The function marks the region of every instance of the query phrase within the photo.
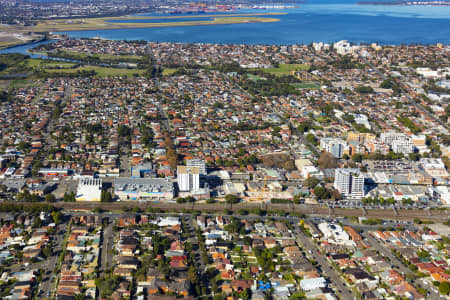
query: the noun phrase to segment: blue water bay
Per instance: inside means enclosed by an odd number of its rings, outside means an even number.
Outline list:
[[[376,42],[383,44],[421,43],[426,44],[441,42],[446,44],[450,44],[450,7],[422,6],[361,5],[344,0],[337,1],[324,0],[301,4],[297,8],[278,10],[240,10],[239,13],[282,12],[286,15],[275,16],[281,21],[272,23],[257,23],[222,25],[127,29],[66,32],[71,37],[100,37],[110,39],[116,39],[202,43],[236,43],[259,44],[307,44],[315,41],[332,42],[345,39],[355,43],[363,43]],[[165,16],[161,14],[146,14],[153,16]],[[205,14],[198,18],[203,19],[209,15]],[[145,20],[142,22],[153,22],[153,20]]]
[[[297,8],[274,10],[247,9],[227,14],[248,13],[281,12],[286,14],[275,16],[266,16],[279,18],[280,22],[198,26],[167,27],[128,29],[78,31],[64,32],[71,37],[99,37],[107,39],[124,40],[139,40],[172,42],[195,43],[284,44],[308,44],[315,41],[332,42],[345,39],[355,43],[370,43],[374,42],[393,45],[417,43],[426,44],[433,44],[439,42],[450,45],[450,6],[411,6],[389,5],[357,5],[354,0],[312,0],[308,3],[299,3]],[[169,14],[152,13],[139,15],[163,17],[158,20],[142,19],[116,22],[158,22],[207,20],[211,14],[191,15],[179,15],[181,19],[171,19]]]

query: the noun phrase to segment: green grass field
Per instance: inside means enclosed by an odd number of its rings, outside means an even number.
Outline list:
[[[57,68],[71,68],[75,66],[77,64],[68,62],[61,61],[57,61],[38,59],[31,58],[25,61],[28,67],[35,69]]]
[[[290,84],[296,88],[301,89],[318,89],[320,86],[317,84],[313,82],[304,82],[300,83],[296,83]]]
[[[20,40],[14,40],[10,41],[0,41],[0,49],[6,48],[18,45],[25,43],[24,42]]]
[[[126,61],[128,60],[135,61],[139,61],[143,58],[142,56],[132,55],[124,55],[102,54],[89,54],[81,52],[67,51],[61,51],[71,56],[71,58],[75,59],[76,60],[87,60],[90,58],[95,58],[101,60]]]
[[[13,79],[11,80],[0,80],[0,91],[3,90],[7,90],[11,88],[22,88],[31,86],[35,86],[35,81],[31,79]]]
[[[171,75],[177,71],[179,69],[175,68],[164,68],[162,74],[163,76],[167,76]]]
[[[266,78],[262,77],[252,74],[247,74],[248,79],[252,80],[253,81],[266,80]]]
[[[292,71],[303,70],[309,70],[309,66],[305,64],[280,64],[278,68],[264,68],[258,69],[264,72],[272,74],[277,76],[290,75]]]
[[[44,71],[50,73],[75,73],[78,71],[87,71],[94,70],[99,77],[114,76],[133,76],[134,74],[141,75],[147,70],[141,69],[134,69],[118,68],[94,66],[83,66],[75,67],[79,64],[68,62],[60,61],[29,58],[25,56],[13,55],[3,56],[3,60],[0,62],[7,63],[7,68],[0,73],[0,75],[19,74],[27,74],[32,77],[34,72]],[[171,70],[170,69],[166,72],[174,72],[175,69]],[[11,86],[11,81],[8,81],[8,85]]]
[[[126,69],[114,68],[94,66],[84,66],[82,67],[67,69],[45,69],[46,72],[52,73],[74,73],[78,71],[84,71],[82,70],[88,71],[93,70],[98,74],[96,75],[100,77],[113,76],[132,76],[135,74],[141,75],[146,71],[142,69]]]

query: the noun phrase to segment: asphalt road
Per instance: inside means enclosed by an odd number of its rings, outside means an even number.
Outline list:
[[[131,176],[129,159],[129,155],[125,154],[127,155],[121,155],[120,160],[120,172],[121,177],[129,177]]]
[[[199,244],[195,231],[195,227],[193,221],[193,216],[191,215],[187,215],[183,216],[183,223],[187,226],[184,226],[184,231],[185,229],[188,235],[188,239],[190,239],[192,244],[195,246],[194,249],[196,261],[196,267],[200,274],[199,275],[205,271],[205,264],[202,259],[201,256],[200,251]]]
[[[113,226],[112,222],[108,221],[108,223],[103,232],[103,237],[101,251],[101,256],[100,271],[103,272],[108,268],[112,266],[112,260],[113,256],[111,255],[111,251],[114,245],[114,237]]]
[[[329,281],[335,285],[337,289],[337,293],[339,298],[345,300],[350,300],[354,298],[354,297],[351,291],[347,286],[338,272],[332,268],[330,264],[323,255],[318,253],[319,249],[312,241],[312,240],[303,233],[296,224],[295,234],[301,244],[305,250],[311,250],[311,253],[306,254],[310,256],[320,265],[323,276],[329,279]]]

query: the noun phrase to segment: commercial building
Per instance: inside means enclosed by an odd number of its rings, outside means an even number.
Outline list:
[[[302,176],[302,177],[306,179],[312,177],[323,177],[323,174],[314,166],[307,166],[303,167],[303,168],[301,172]]]
[[[180,193],[181,192],[189,192],[196,191],[200,189],[200,172],[198,167],[197,167],[178,166],[177,171],[177,181]]]
[[[145,163],[139,164],[134,167],[131,168],[131,177],[137,178],[152,177],[156,177],[156,171],[152,163],[151,162],[147,162]]]
[[[101,199],[102,184],[102,180],[97,178],[89,177],[85,177],[80,179],[78,184],[76,197],[76,201],[100,201]]]
[[[334,186],[345,198],[358,200],[364,198],[364,177],[358,169],[335,169],[335,177]]]
[[[40,176],[51,177],[69,176],[69,169],[63,169],[57,168],[53,169],[49,168],[43,168],[39,170],[38,173]]]
[[[424,158],[420,159],[420,165],[423,170],[435,179],[443,178],[446,179],[449,177],[444,162],[439,158]]]
[[[173,199],[174,195],[174,188],[172,183],[170,180],[162,178],[116,178],[114,182],[114,193],[120,200],[125,201],[129,200],[148,201],[168,201]]]

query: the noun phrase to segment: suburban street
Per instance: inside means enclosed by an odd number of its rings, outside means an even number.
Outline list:
[[[108,217],[106,222],[107,224],[105,228],[104,227],[103,235],[101,251],[101,256],[100,271],[103,272],[108,268],[112,266],[112,258],[111,249],[112,251],[114,244],[114,240],[113,223]]]
[[[311,250],[310,255],[320,266],[322,271],[322,275],[328,278],[328,280],[336,285],[337,289],[337,294],[340,295],[341,299],[352,299],[354,298],[352,293],[346,285],[339,274],[334,270],[326,259],[322,254],[319,254],[319,250],[317,246],[313,243],[311,239],[304,234],[296,224],[295,234],[298,240],[306,251]]]
[[[54,271],[56,267],[60,253],[61,253],[63,244],[64,237],[66,230],[66,223],[63,223],[59,225],[58,224],[59,230],[54,236],[55,238],[52,242],[52,255],[47,258],[35,263],[31,263],[28,265],[18,264],[12,265],[9,269],[12,273],[17,272],[31,270],[43,270],[42,278],[42,282],[40,283],[39,290],[41,296],[46,295],[51,291],[53,280]]]
[[[449,129],[448,128],[447,124],[443,123],[439,118],[436,118],[436,116],[432,114],[427,110],[425,109],[411,97],[407,94],[406,95],[406,96],[410,102],[412,104],[420,111],[427,115],[430,118],[437,122],[441,125],[447,129]],[[373,70],[384,79],[387,79],[387,76],[384,74],[376,67],[365,59],[365,63],[369,65]],[[403,82],[400,82],[400,85],[405,89],[409,91],[410,87]],[[405,77],[400,73],[399,73],[401,78],[404,79],[403,77]]]
[[[404,275],[409,274],[413,274],[413,272],[402,263],[396,256],[392,254],[390,250],[384,246],[367,232],[362,232],[362,236],[368,239],[371,245],[380,253],[384,256],[388,258],[391,264],[399,271]],[[428,299],[441,299],[440,295],[436,293],[431,289],[425,289],[429,292]],[[425,287],[415,278],[412,282],[413,285],[417,287]],[[441,298],[444,299],[446,298]]]

